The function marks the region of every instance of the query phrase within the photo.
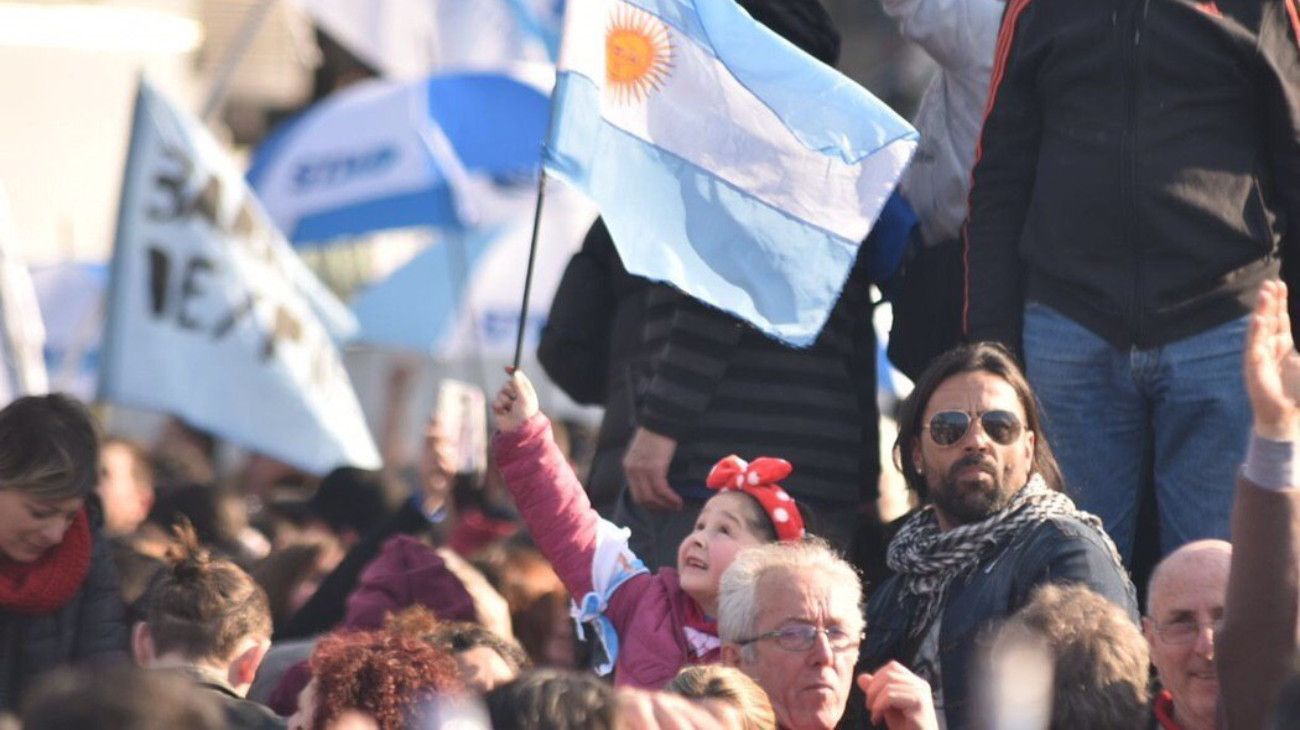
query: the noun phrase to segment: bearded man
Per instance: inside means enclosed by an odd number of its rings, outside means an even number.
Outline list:
[[[959,347],[936,359],[918,380],[915,389],[901,409],[896,454],[908,483],[927,505],[906,521],[888,548],[888,563],[895,575],[876,588],[867,608],[869,630],[860,665],[870,672],[895,659],[930,683],[941,724],[950,730],[972,725],[970,684],[979,658],[974,650],[990,626],[1027,604],[1036,587],[1045,583],[1081,583],[1117,604],[1137,623],[1136,594],[1115,548],[1096,517],[1079,510],[1063,492],[1061,472],[1043,435],[1036,398],[1011,355],[998,344],[981,343]]]

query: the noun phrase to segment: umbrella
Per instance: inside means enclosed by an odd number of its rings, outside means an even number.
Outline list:
[[[359,293],[350,303],[359,324],[356,342],[423,352],[440,359],[496,357],[508,358],[513,351],[520,310],[520,303],[531,232],[531,217],[524,216],[500,225],[446,233],[392,274]],[[557,185],[549,190],[541,223],[538,254],[526,330],[528,351],[535,349],[537,337],[566,264],[579,247],[595,216],[595,208],[575,191]]]
[[[535,182],[549,113],[547,71],[520,66],[509,72],[464,72],[439,74],[417,82],[374,80],[360,83],[320,102],[278,128],[256,152],[247,177],[273,220],[296,246],[388,229],[411,227],[459,228],[492,224],[494,217],[517,215],[517,205],[501,214],[501,199],[515,200]]]

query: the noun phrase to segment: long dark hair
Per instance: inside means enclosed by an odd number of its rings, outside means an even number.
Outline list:
[[[1058,464],[1043,431],[1039,404],[1025,376],[1008,350],[996,343],[980,342],[957,347],[936,358],[917,379],[914,389],[901,405],[898,420],[898,434],[894,446],[894,458],[908,485],[924,501],[928,501],[928,488],[924,478],[917,470],[910,455],[921,435],[923,417],[929,400],[940,385],[953,376],[973,372],[984,372],[1000,377],[1013,387],[1026,415],[1026,428],[1036,434],[1032,471],[1041,475],[1050,489],[1063,492],[1064,480]]]

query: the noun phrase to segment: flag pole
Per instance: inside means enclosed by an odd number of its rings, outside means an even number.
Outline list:
[[[573,8],[570,3],[564,10],[564,28],[557,60],[555,83],[551,93],[546,135],[541,152],[541,162],[528,260],[513,362],[513,369],[518,370],[521,360],[533,274],[537,251],[539,232],[547,179],[545,160],[547,150],[551,143],[555,131],[557,102],[555,97],[559,91],[560,73],[565,64],[564,42],[568,40],[569,23],[572,18]]]
[[[513,363],[513,369],[519,369],[521,360],[533,274],[537,251],[540,222],[544,200],[547,177],[544,166],[540,173],[539,177],[529,253],[526,271]]]
[[[249,9],[221,61],[198,118],[207,124],[219,109],[224,99],[234,73],[260,29],[266,17],[277,0],[260,0],[257,5]]]

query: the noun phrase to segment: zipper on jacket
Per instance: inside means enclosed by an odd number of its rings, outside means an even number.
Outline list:
[[[1132,21],[1121,40],[1123,46],[1124,94],[1125,116],[1121,144],[1121,188],[1124,198],[1126,243],[1133,254],[1133,275],[1130,305],[1130,323],[1135,347],[1142,342],[1144,329],[1142,299],[1143,247],[1138,226],[1136,176],[1136,146],[1135,133],[1138,99],[1140,95],[1140,54],[1142,37],[1150,0],[1135,1],[1129,15]]]

